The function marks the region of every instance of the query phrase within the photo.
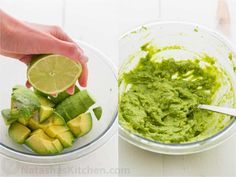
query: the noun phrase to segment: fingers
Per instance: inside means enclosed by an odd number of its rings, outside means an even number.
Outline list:
[[[21,54],[12,53],[4,50],[2,49],[1,48],[0,53],[1,55],[12,58],[19,59],[23,58],[25,55]]]
[[[21,58],[19,60],[27,65],[30,64],[32,57],[32,55],[28,55],[24,56]]]
[[[76,42],[71,39],[60,27],[56,26],[49,26],[49,30],[51,35],[52,35],[58,39],[62,40],[63,41],[70,42],[76,45],[80,52],[83,53],[83,51]]]
[[[17,54],[8,52],[1,50],[1,53],[0,54],[4,56],[17,59],[26,64],[29,64],[31,60],[32,56],[32,55]]]
[[[65,91],[70,95],[73,95],[74,94],[75,86],[76,85],[73,85],[70,87]]]
[[[81,75],[79,79],[79,83],[82,87],[86,87],[87,85],[88,76],[88,72],[87,63],[81,63],[83,69]]]
[[[25,85],[27,88],[31,88],[31,85],[29,81],[27,80],[25,84]]]
[[[72,59],[77,62],[81,62],[86,63],[88,61],[87,57],[84,56],[83,51],[78,48],[75,44],[70,42],[60,41],[58,39],[56,47],[55,45],[54,48],[56,50],[52,53],[57,53],[68,57]]]

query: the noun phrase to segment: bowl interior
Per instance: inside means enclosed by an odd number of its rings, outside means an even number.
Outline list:
[[[65,154],[70,154],[70,152],[79,151],[81,155],[85,149],[87,150],[88,146],[91,146],[98,141],[103,135],[107,133],[112,126],[116,118],[117,112],[117,80],[115,70],[112,65],[106,57],[98,51],[92,47],[80,41],[79,44],[89,59],[88,65],[89,75],[88,84],[87,89],[96,100],[96,104],[89,110],[92,114],[93,123],[93,127],[91,131],[85,136],[80,138],[75,142],[71,148],[66,148],[61,154],[53,156],[59,156]],[[26,66],[22,63],[15,60],[4,59],[0,58],[0,82],[2,83],[0,87],[0,99],[1,97],[0,105],[0,109],[9,108],[10,104],[11,90],[14,85],[19,84],[24,85],[26,78]],[[25,155],[25,154],[34,156],[36,154],[27,148],[23,145],[19,145],[13,142],[8,135],[8,129],[1,116],[0,121],[0,148],[3,147],[6,149],[10,149],[19,153]],[[101,119],[98,121],[92,111],[92,108],[101,105],[103,112]]]
[[[159,23],[145,25],[127,33],[120,39],[119,46],[119,59],[122,64],[119,71],[119,77],[120,79],[123,73],[130,71],[138,62],[141,57],[146,54],[140,50],[140,47],[147,43],[149,43],[160,48],[168,46],[180,46],[184,48],[179,50],[172,49],[163,51],[156,54],[156,58],[173,58],[177,60],[195,59],[199,54],[202,55],[206,54],[216,59],[216,65],[220,68],[225,71],[224,79],[222,79],[223,84],[219,90],[213,104],[215,104],[230,107],[235,107],[236,103],[236,92],[234,88],[236,88],[236,76],[235,72],[236,60],[236,53],[231,44],[223,37],[217,33],[199,25],[177,22],[161,22]],[[127,89],[121,78],[119,83],[119,97]],[[137,144],[144,143],[151,145],[156,142],[147,142],[142,140],[142,137],[134,137],[133,135],[129,135],[129,141],[132,141],[132,138],[141,138]],[[128,133],[132,133],[121,128],[122,136]],[[158,149],[157,152],[172,151],[165,147],[167,149]],[[229,121],[229,116],[225,116],[225,122]],[[228,95],[226,100],[222,101],[222,99],[225,95]],[[146,145],[145,149],[148,149]]]

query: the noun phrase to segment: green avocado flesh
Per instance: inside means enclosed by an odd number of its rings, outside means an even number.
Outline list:
[[[45,134],[45,132],[41,129],[37,129],[39,130],[35,130],[28,139],[27,138],[25,143],[35,152],[39,154],[45,155],[47,154],[51,154],[60,153],[63,149],[63,147],[60,141],[57,139],[52,138]]]
[[[38,154],[47,155],[61,153],[64,149],[72,146],[76,139],[88,133],[92,128],[92,118],[90,112],[87,112],[90,107],[96,102],[90,95],[87,90],[80,91],[78,87],[75,87],[75,91],[73,95],[69,95],[66,91],[58,94],[58,97],[55,98],[34,89],[34,91],[23,86],[16,86],[12,89],[11,104],[10,108],[1,110],[2,116],[6,125],[9,126],[8,133],[10,138],[15,142],[19,144],[25,144],[33,151]],[[72,121],[67,125],[68,120]]]
[[[96,120],[100,120],[102,115],[102,108],[100,105],[99,107],[95,107],[93,110],[94,113],[96,118],[98,119]]]
[[[164,143],[184,143],[202,140],[213,135],[221,130],[232,121],[231,116],[225,124],[224,122],[224,116],[204,110],[197,109],[197,104],[211,104],[213,101],[221,85],[222,71],[214,65],[214,58],[205,55],[199,58],[186,60],[176,60],[169,58],[160,59],[155,56],[159,51],[152,46],[146,45],[140,48],[146,55],[142,57],[134,68],[128,72],[122,74],[118,82],[125,84],[126,90],[120,94],[119,103],[119,123],[126,129],[145,138]]]
[[[94,99],[91,96],[86,90],[83,90],[65,99],[64,101],[57,105],[56,109],[55,111],[63,117],[64,117],[66,121],[68,121],[85,112],[95,103]]]
[[[17,122],[15,122],[11,124],[8,131],[10,137],[16,142],[20,144],[23,144],[24,143],[26,138],[30,135],[31,132],[30,129],[23,125]]]
[[[84,113],[73,119],[68,122],[67,123],[68,126],[72,132],[76,137],[80,137],[85,135],[86,134],[91,130],[92,126],[92,118],[90,113]]]

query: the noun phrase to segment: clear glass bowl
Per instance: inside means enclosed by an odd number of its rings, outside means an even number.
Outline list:
[[[161,47],[173,45],[183,46],[186,50],[181,52],[177,52],[175,50],[159,52],[158,55],[166,57],[172,57],[175,59],[182,59],[180,58],[188,59],[200,53],[205,53],[216,58],[221,67],[227,72],[232,84],[230,88],[236,88],[236,75],[234,69],[236,65],[236,54],[235,52],[236,48],[223,36],[207,28],[200,25],[183,22],[158,22],[156,23],[148,24],[137,28],[123,35],[119,42],[119,58],[122,63],[119,70],[119,77],[124,72],[131,70],[137,63],[142,55],[140,51],[140,47],[150,41],[151,41]],[[211,148],[219,144],[232,135],[236,130],[236,119],[233,119],[224,129],[210,137],[200,141],[182,144],[166,144],[144,138],[124,128],[119,123],[119,134],[121,138],[134,145],[149,151],[165,154],[171,154],[175,155],[197,153]],[[235,99],[230,98],[225,105],[230,107],[235,106]],[[119,97],[126,90],[122,83],[119,86]],[[229,59],[229,53],[232,52],[232,60]],[[234,90],[234,97],[236,94],[235,89]]]
[[[117,106],[118,102],[117,97],[117,82],[116,69],[106,56],[96,49],[83,42],[78,42],[81,47],[89,58],[88,66],[89,72],[89,77],[87,89],[95,97],[97,105],[101,105],[103,109],[103,114],[101,119],[98,122],[93,114],[93,128],[87,135],[77,140],[71,148],[66,148],[61,154],[53,155],[45,155],[47,156],[38,155],[31,151],[23,145],[19,145],[13,142],[8,135],[7,127],[4,122],[1,116],[0,119],[0,153],[8,157],[24,162],[42,164],[51,164],[67,162],[81,157],[95,150],[106,142],[115,133],[116,129]],[[0,59],[0,99],[1,97],[0,105],[0,109],[7,108],[10,106],[10,97],[12,87],[17,84],[24,84],[26,79],[26,66],[18,61]]]

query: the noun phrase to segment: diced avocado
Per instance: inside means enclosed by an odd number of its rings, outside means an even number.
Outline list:
[[[82,114],[73,119],[68,122],[67,123],[68,126],[72,132],[76,137],[80,137],[88,133],[92,128],[92,118],[90,113],[85,113],[83,114]]]
[[[17,121],[22,124],[26,126],[27,126],[30,118],[28,118],[20,117],[20,119],[19,117]]]
[[[49,94],[49,98],[53,103],[58,104],[60,103],[67,98],[71,96],[70,94],[69,94],[65,91],[60,93],[56,96],[58,97],[54,97],[50,95]],[[80,91],[80,90],[76,85],[75,87],[74,94],[73,95]]]
[[[29,120],[32,118],[30,117],[26,118],[28,117],[20,117],[20,119],[19,117],[17,121],[22,124],[26,126],[28,126]],[[38,119],[38,111],[36,111],[33,115],[32,117],[35,119]]]
[[[57,105],[56,110],[56,112],[60,114],[66,121],[68,121],[81,114],[85,112],[89,109],[89,107],[93,105],[95,102],[94,100],[86,90],[83,90],[65,99],[64,101]]]
[[[97,120],[101,120],[100,119],[102,115],[102,109],[100,105],[99,107],[97,107],[93,108],[93,111],[97,119]]]
[[[26,138],[26,145],[27,145],[35,152],[39,154],[45,155],[49,154],[53,154],[57,152],[56,148],[54,146],[50,140],[45,139],[41,137],[36,136],[38,135],[32,135],[34,136],[30,136],[27,140]]]
[[[54,107],[55,105],[53,102],[48,99],[49,98],[48,95],[34,88],[34,92],[38,98],[41,105],[50,107]]]
[[[27,118],[32,117],[35,111],[39,110],[40,106],[40,103],[37,97],[32,90],[26,88],[22,86],[15,86],[13,89],[13,90],[11,98],[11,110],[15,110],[18,112],[19,116],[19,117],[23,117]]]
[[[42,129],[38,129],[34,131],[31,133],[31,136],[35,134],[38,134],[43,136],[44,132]]]
[[[43,106],[41,105],[39,113],[39,121],[40,123],[44,121],[48,118],[53,114],[54,110],[53,108],[47,106]]]
[[[48,119],[41,123],[39,122],[37,118],[31,118],[29,121],[27,126],[32,130],[43,129],[45,131],[48,127],[56,125],[66,125],[66,123],[63,117],[62,118],[59,114],[58,115],[55,111]]]
[[[36,119],[32,118],[30,118],[27,126],[32,130],[36,130],[41,128],[40,124]]]
[[[6,125],[9,125],[14,122],[18,120],[19,116],[18,112],[13,110],[7,109],[3,109],[1,112],[3,118]]]
[[[59,139],[62,144],[65,148],[68,147],[72,146],[72,145],[74,141],[74,137],[73,135],[67,126],[51,126],[45,131],[47,134],[47,135],[53,138],[55,138]]]
[[[9,135],[16,143],[23,144],[28,136],[29,136],[31,132],[30,129],[29,129],[25,126],[17,122],[15,122],[11,124],[8,131]]]
[[[34,131],[30,134],[32,135],[30,136],[35,135],[37,134],[38,136],[43,138],[47,140],[53,141],[54,139],[50,137],[45,133],[43,129],[38,129]]]
[[[77,120],[73,119],[68,122],[67,123],[68,126],[71,132],[72,132],[75,137],[79,137],[79,136],[81,133],[80,125],[80,121],[76,121],[78,120],[76,119]]]
[[[49,146],[52,145],[51,142],[51,141],[43,139],[43,138],[37,136],[37,135],[34,135],[30,136],[27,140],[26,138],[25,144],[27,145],[35,152],[42,155],[51,154],[51,151],[48,149],[52,147]],[[53,147],[54,149],[54,146]]]
[[[66,126],[49,126],[45,131],[47,134],[48,135],[53,138],[54,138],[59,134],[63,132],[67,131],[70,129]]]
[[[50,121],[52,122],[52,125],[65,125],[66,123],[63,117],[58,114],[59,113],[54,112],[50,117]]]
[[[57,151],[57,153],[59,153],[63,151],[63,146],[59,140],[57,139],[56,139],[52,141],[52,143]]]
[[[60,144],[58,144],[58,140],[57,139],[53,139],[46,135],[42,129],[37,129],[39,130],[34,131],[28,139],[26,139],[25,143],[35,152],[43,155],[52,154],[58,153],[59,152],[57,148],[60,147]]]
[[[70,132],[72,131],[67,131],[63,132],[59,134],[56,136],[60,141],[65,148],[70,147],[72,146],[75,139],[72,133]]]
[[[45,130],[48,128],[49,125],[50,127],[51,123],[46,123],[48,124],[44,123],[39,123],[39,121],[38,120],[34,118],[30,118],[27,126],[32,130],[42,129]]]
[[[41,96],[42,95],[37,95],[38,98],[41,105],[49,107],[53,107],[56,105],[54,103],[45,97]]]

